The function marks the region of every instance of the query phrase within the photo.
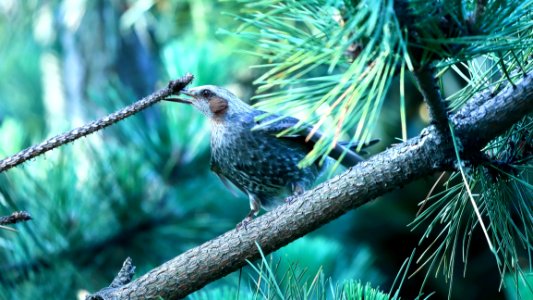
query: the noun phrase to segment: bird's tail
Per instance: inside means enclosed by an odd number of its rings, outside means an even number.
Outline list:
[[[340,163],[344,166],[348,168],[354,166],[360,162],[366,160],[358,154],[367,154],[367,151],[361,151],[357,153],[355,150],[358,148],[359,144],[357,143],[343,141],[337,143],[333,150],[328,155],[336,160],[341,160]],[[379,142],[379,139],[374,139],[362,145],[362,149],[372,146]]]
[[[360,151],[356,151],[359,146],[359,142],[354,142],[342,141],[338,142],[341,146],[345,147],[361,155],[367,155],[368,153],[365,149],[374,145],[381,141],[379,140],[381,139],[373,139],[363,144]]]

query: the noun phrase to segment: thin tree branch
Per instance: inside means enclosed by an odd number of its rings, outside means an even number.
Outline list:
[[[166,225],[177,221],[177,218],[183,219],[187,216],[179,216],[165,215],[150,216],[150,218],[144,219],[130,226],[126,226],[111,235],[100,240],[93,241],[92,243],[85,243],[77,247],[69,248],[55,252],[50,252],[41,256],[35,257],[28,261],[21,263],[0,265],[0,285],[18,284],[28,279],[27,274],[52,267],[54,261],[61,257],[67,260],[71,260],[75,261],[77,267],[83,267],[89,264],[94,264],[94,258],[98,256],[104,250],[110,247],[127,247],[130,237],[134,236],[154,230],[158,227]]]
[[[17,211],[12,213],[12,214],[8,216],[4,216],[0,217],[0,225],[4,225],[15,224],[20,222],[27,221],[32,219],[31,215],[28,212],[24,211]]]
[[[448,111],[446,103],[441,94],[435,75],[435,67],[431,63],[420,67],[414,73],[419,89],[421,92],[428,107],[431,120],[431,122],[437,126],[437,128],[443,132],[449,132],[448,127]]]
[[[100,119],[87,124],[60,135],[55,136],[37,145],[30,147],[0,161],[0,173],[53,149],[100,130],[128,117],[172,95],[176,95],[187,85],[193,80],[192,74],[187,74],[182,77],[174,81],[170,81],[167,87],[156,92],[120,110]]]
[[[265,254],[270,253],[325,224],[381,195],[405,185],[414,180],[439,172],[452,169],[455,158],[453,146],[436,126],[430,125],[417,137],[395,146],[377,155],[336,177],[297,197],[294,203],[282,206],[252,221],[245,230],[232,230],[195,248],[189,250],[131,282],[108,293],[105,299],[172,299],[181,298],[226,275],[245,265],[247,260],[254,260],[260,256],[256,244],[260,245]],[[514,87],[509,86],[480,106],[467,105],[450,119],[460,140],[465,147],[465,151],[479,151],[485,144],[499,135],[533,110],[533,71]]]
[[[471,27],[473,27],[479,20],[481,16],[485,14],[487,4],[487,0],[477,0],[475,5],[475,9],[473,13],[470,17],[468,21],[469,21]]]

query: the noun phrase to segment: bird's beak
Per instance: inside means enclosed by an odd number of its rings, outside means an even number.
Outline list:
[[[180,93],[185,95],[187,96],[194,97],[194,94],[188,89],[183,89]]]
[[[188,104],[192,104],[192,103],[191,99],[177,98],[168,98],[164,99],[164,100],[172,102],[183,103]],[[186,96],[193,97],[194,99],[194,95],[189,91],[185,89],[180,92],[180,93]]]

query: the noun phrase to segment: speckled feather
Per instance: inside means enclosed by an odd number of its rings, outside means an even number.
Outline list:
[[[298,168],[299,162],[304,158],[322,136],[320,132],[314,133],[307,142],[306,138],[311,131],[311,126],[304,126],[297,132],[289,136],[277,137],[278,134],[295,125],[300,121],[294,118],[271,115],[261,121],[255,118],[266,113],[255,109],[242,101],[229,91],[221,87],[207,85],[185,90],[183,94],[193,98],[188,100],[179,98],[174,101],[192,105],[210,119],[212,128],[211,139],[211,168],[225,183],[230,182],[249,196],[251,211],[245,219],[238,226],[245,226],[257,214],[261,206],[268,209],[286,197],[302,192],[311,187],[320,173],[321,169],[316,163],[304,168]],[[328,155],[337,160],[342,158],[341,163],[349,168],[364,159],[351,150],[356,146],[341,142],[335,145]]]
[[[290,117],[257,130],[251,129],[260,124],[253,119],[264,112],[255,109],[252,113],[248,112],[238,113],[227,117],[223,123],[213,122],[213,130],[211,140],[211,169],[220,176],[228,180],[244,192],[256,196],[263,207],[269,208],[276,204],[279,200],[291,193],[293,186],[298,185],[305,189],[309,188],[314,182],[320,171],[318,166],[314,164],[305,168],[298,168],[298,164],[305,156],[310,149],[310,145],[303,143],[291,138],[278,138],[274,135],[294,125],[298,120]],[[272,116],[268,120],[276,117]]]

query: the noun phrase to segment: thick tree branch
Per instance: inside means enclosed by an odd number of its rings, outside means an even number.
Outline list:
[[[207,284],[232,272],[246,264],[246,260],[253,260],[259,257],[256,241],[265,253],[269,253],[310,232],[351,210],[360,206],[379,196],[419,178],[425,177],[439,171],[451,169],[455,158],[452,144],[447,142],[444,136],[433,126],[429,126],[417,137],[395,146],[377,155],[336,177],[297,197],[294,203],[282,206],[258,218],[250,223],[247,230],[230,231],[182,254],[147,273],[134,281],[116,289],[106,295],[107,299],[172,299],[181,298],[201,288]],[[477,151],[489,141],[505,131],[513,124],[521,119],[533,109],[533,73],[531,73],[514,88],[509,86],[483,104],[477,99],[479,106],[469,105],[451,117],[450,121],[454,124],[455,130],[463,145],[468,145],[468,151]]]
[[[55,136],[37,145],[27,148],[12,156],[6,158],[0,161],[0,173],[53,149],[95,132],[111,125],[145,109],[158,102],[173,95],[177,95],[181,90],[193,80],[193,75],[187,74],[181,78],[170,82],[167,87],[156,92],[118,111],[100,119],[60,135]]]

